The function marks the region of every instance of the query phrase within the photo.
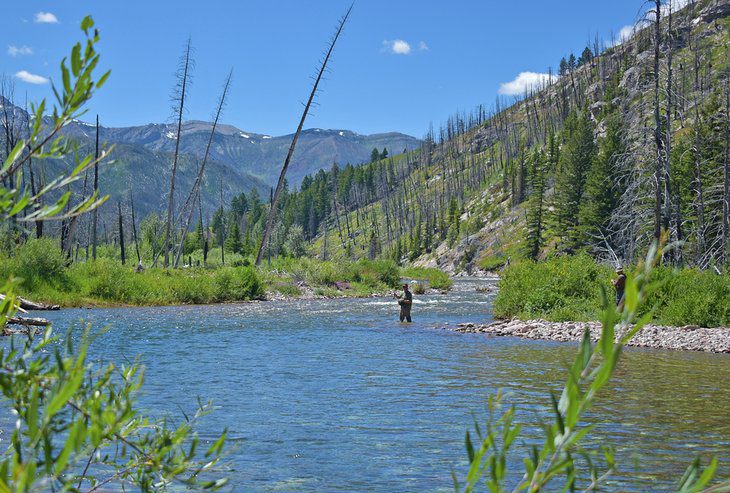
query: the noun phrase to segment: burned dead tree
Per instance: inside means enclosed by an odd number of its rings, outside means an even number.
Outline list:
[[[277,184],[271,203],[261,243],[259,247],[256,259],[256,265],[260,265],[262,261],[265,249],[270,237],[276,216],[278,202],[285,183],[285,177],[299,137],[322,78],[327,67],[327,64],[333,52],[336,43],[339,38],[350,15],[352,8],[352,4],[339,22],[335,33],[330,42],[328,49],[319,69],[318,73],[301,117],[297,130],[294,135],[279,177]]]
[[[191,57],[191,39],[189,38],[183,55],[180,61],[177,77],[177,85],[173,99],[175,103],[175,116],[177,120],[177,127],[175,148],[173,156],[166,221],[164,247],[164,268],[169,266],[173,217],[174,213],[174,206],[175,184],[178,163],[180,139],[182,128],[182,122],[185,106],[186,92],[189,84],[190,74],[193,65],[193,61]]]

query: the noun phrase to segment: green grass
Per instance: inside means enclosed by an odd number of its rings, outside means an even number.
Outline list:
[[[530,319],[541,318],[553,321],[580,321],[597,320],[602,304],[602,286],[610,300],[615,296],[610,280],[614,277],[613,268],[597,263],[586,254],[572,256],[560,256],[540,262],[523,261],[513,265],[505,271],[499,283],[499,292],[495,300],[494,313],[496,317]],[[675,270],[667,267],[657,267],[654,272],[659,288],[649,294],[644,310],[653,309],[653,322],[661,324],[678,326],[697,325],[705,327],[730,326],[730,276],[692,269]]]
[[[267,291],[277,292],[288,297],[301,297],[306,286],[317,295],[332,297],[339,296],[368,296],[374,293],[383,293],[398,286],[402,277],[427,279],[433,288],[449,289],[452,281],[445,274],[435,269],[401,269],[391,260],[330,261],[325,262],[307,258],[273,258],[270,265],[265,261],[261,267],[253,267],[251,258],[227,254],[225,267],[210,261],[207,267],[189,267],[177,269],[149,268],[140,273],[135,273],[133,264],[123,266],[117,259],[101,256],[95,261],[75,263],[67,267],[65,258],[58,248],[57,242],[47,239],[29,241],[17,249],[12,257],[0,254],[0,279],[7,279],[13,276],[20,278],[19,294],[37,301],[70,306],[203,304],[264,299]],[[100,255],[114,254],[101,248]],[[193,254],[193,265],[198,265]]]
[[[406,279],[410,279],[418,281],[426,281],[429,287],[438,290],[449,290],[453,285],[452,279],[446,274],[438,269],[417,267],[405,267],[401,269],[401,276]]]

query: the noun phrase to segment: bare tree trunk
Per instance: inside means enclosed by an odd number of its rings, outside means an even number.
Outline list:
[[[182,70],[179,81],[180,88],[179,105],[177,112],[177,131],[175,147],[173,158],[166,222],[164,248],[164,264],[165,269],[169,266],[169,258],[171,242],[172,225],[174,202],[175,183],[179,152],[179,146],[181,134],[182,121],[184,110],[185,97],[188,81],[188,76],[191,63],[190,55],[191,53],[191,41],[189,37],[182,63]]]
[[[123,219],[121,209],[121,202],[118,202],[118,227],[119,237],[121,256],[121,261],[122,265],[125,265],[126,260],[124,238]]]
[[[660,24],[661,14],[661,0],[655,0],[655,34],[654,57],[654,117],[655,123],[654,136],[657,154],[654,175],[655,196],[654,213],[654,237],[657,242],[661,239],[662,217],[662,178],[664,170],[662,155],[664,151],[661,123],[659,95],[659,70],[660,54],[661,32]]]
[[[221,257],[222,265],[225,265],[225,255],[224,250],[225,250],[224,246],[225,240],[225,226],[226,228],[224,217],[223,192],[223,183],[221,178],[220,185],[220,200],[221,222],[221,228],[223,232],[220,235],[220,242],[219,240],[221,251]]]
[[[275,218],[278,201],[285,182],[285,177],[300,134],[321,80],[336,43],[347,21],[352,9],[352,4],[340,21],[336,31],[330,43],[328,50],[322,63],[305,107],[296,132],[293,138],[281,172],[279,177],[261,242],[256,259],[256,266],[260,265],[263,258],[264,250],[267,246]]]
[[[141,262],[141,257],[136,227],[136,223],[134,206],[132,194],[130,189],[130,198],[129,196],[131,213],[132,225],[132,230],[136,253],[138,259],[138,263]]]
[[[92,257],[95,261],[97,257],[97,248],[98,240],[97,236],[98,224],[98,208],[94,208],[92,224]],[[96,120],[95,152],[95,161],[98,161],[99,156],[99,117],[97,113]],[[98,162],[94,163],[94,194],[98,193]]]
[[[218,105],[212,126],[211,131],[202,162],[200,166],[193,186],[186,202],[183,208],[183,212],[189,207],[189,214],[182,228],[181,238],[178,250],[175,257],[174,267],[178,266],[180,257],[182,253],[189,226],[195,210],[194,203],[196,194],[199,196],[203,176],[218,122],[223,109],[228,92],[232,75],[232,69],[226,80]]]
[[[723,172],[724,177],[723,198],[722,238],[720,264],[727,264],[730,256],[729,248],[730,222],[730,76],[726,76],[725,83],[725,123],[724,128],[725,132],[725,136]]]

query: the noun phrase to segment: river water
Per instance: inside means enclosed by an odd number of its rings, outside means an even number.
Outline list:
[[[559,389],[577,345],[444,331],[434,327],[466,321],[489,322],[493,294],[475,291],[491,281],[459,280],[449,295],[415,296],[412,325],[397,323],[398,308],[392,299],[311,300],[203,306],[66,310],[47,314],[60,334],[69,326],[81,329],[80,319],[109,329],[91,348],[92,357],[123,363],[138,356],[146,368],[146,381],[140,405],[152,415],[181,417],[180,408],[193,411],[197,397],[213,400],[217,409],[202,422],[201,436],[208,439],[228,427],[231,447],[228,491],[366,491],[371,492],[452,491],[451,469],[463,480],[466,474],[465,431],[472,428],[474,419],[484,422],[487,397],[502,388],[518,408],[518,419],[526,425],[518,454],[536,438],[540,420],[547,418],[550,389]],[[611,491],[669,491],[697,453],[714,454],[721,458],[720,475],[730,477],[730,356],[628,348],[611,383],[587,418],[598,426],[587,442],[589,448],[604,444],[614,445],[620,470],[609,481]],[[520,455],[515,456],[510,468],[522,471]]]

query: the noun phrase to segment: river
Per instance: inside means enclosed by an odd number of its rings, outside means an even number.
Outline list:
[[[434,328],[464,321],[489,322],[492,294],[476,292],[476,287],[492,281],[459,280],[449,295],[415,296],[412,325],[399,324],[394,300],[384,298],[292,301],[200,306],[98,309],[72,309],[45,314],[61,334],[71,325],[80,333],[81,319],[109,329],[91,347],[91,356],[121,363],[139,356],[147,371],[141,406],[153,416],[171,415],[182,420],[179,409],[193,410],[197,396],[213,400],[217,409],[202,422],[201,436],[208,439],[228,427],[231,449],[228,491],[361,491],[365,492],[452,491],[451,469],[463,480],[466,474],[465,431],[472,428],[473,416],[483,423],[487,397],[500,389],[509,393],[509,402],[518,405],[518,419],[526,424],[521,448],[535,439],[538,422],[547,416],[550,389],[559,389],[576,346],[572,344],[458,333]],[[615,446],[620,470],[609,481],[611,491],[669,491],[697,453],[715,454],[721,459],[720,474],[730,477],[730,356],[628,348],[610,387],[601,397],[587,419],[598,424],[587,445],[609,444]],[[513,457],[512,469],[522,471],[520,456]]]

